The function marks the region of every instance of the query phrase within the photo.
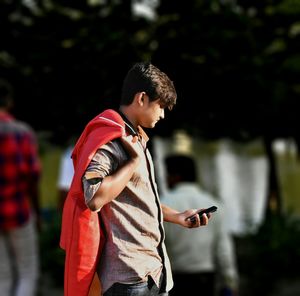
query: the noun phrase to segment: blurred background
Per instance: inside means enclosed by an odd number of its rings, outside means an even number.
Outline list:
[[[239,0],[192,0],[186,1],[146,0],[142,1],[98,0],[77,1],[63,0],[1,0],[0,5],[0,76],[10,81],[15,90],[15,102],[14,115],[30,124],[38,134],[43,169],[41,191],[44,222],[40,237],[42,272],[40,294],[62,295],[64,254],[58,247],[60,220],[58,181],[62,155],[67,147],[74,142],[88,121],[106,108],[117,108],[123,77],[135,61],[148,60],[168,74],[173,81],[178,93],[178,102],[173,111],[166,111],[166,120],[160,122],[154,130],[147,131],[151,138],[150,145],[157,167],[159,190],[165,191],[163,157],[171,151],[196,155],[201,173],[200,185],[225,201],[230,213],[228,221],[236,246],[241,285],[240,296],[257,295],[300,295],[299,275],[300,253],[300,165],[299,161],[300,127],[300,0],[247,1]]]

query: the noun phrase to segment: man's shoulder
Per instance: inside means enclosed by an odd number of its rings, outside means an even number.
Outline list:
[[[112,130],[124,130],[125,125],[124,121],[121,116],[118,112],[112,109],[107,109],[97,115],[92,119],[89,121],[84,130],[87,136],[88,135],[92,132],[98,133],[99,129],[100,128],[105,128],[109,127]],[[100,131],[101,135],[104,132]]]
[[[14,119],[10,121],[5,123],[5,129],[9,132],[21,134],[25,134],[34,135],[35,133],[33,129],[30,124],[29,124],[24,121],[16,119]]]
[[[35,131],[32,126],[28,123],[24,121],[20,120],[17,120],[16,123],[17,128],[19,131],[21,133],[29,138],[35,139],[37,136]]]
[[[104,119],[111,120],[117,123],[122,124],[124,125],[124,121],[120,113],[113,109],[106,109],[96,116],[94,119]]]

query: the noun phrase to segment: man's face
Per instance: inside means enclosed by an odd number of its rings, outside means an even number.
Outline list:
[[[148,96],[145,94],[143,100],[144,98],[144,102],[142,110],[142,115],[141,115],[139,124],[144,127],[147,128],[154,128],[156,124],[159,120],[164,118],[165,114],[165,110],[164,109],[161,105],[159,99],[158,99],[154,101],[150,101]]]

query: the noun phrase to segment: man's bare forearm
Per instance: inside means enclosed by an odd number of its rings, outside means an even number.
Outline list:
[[[132,158],[121,167],[113,174],[106,177],[102,180],[101,184],[92,199],[88,203],[88,207],[93,211],[97,211],[103,207],[103,206],[111,201],[119,195],[123,190],[129,181],[134,171],[138,164],[138,158]]]

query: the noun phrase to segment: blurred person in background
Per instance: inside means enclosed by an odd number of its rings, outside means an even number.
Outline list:
[[[14,118],[9,112],[13,104],[13,90],[11,84],[1,78],[0,83],[0,296],[34,296],[37,292],[37,284],[39,277],[39,264],[38,231],[40,227],[39,182],[40,178],[41,168],[38,152],[38,146],[35,133],[29,125]]]
[[[185,295],[186,287],[200,295],[212,296],[213,295],[238,295],[238,276],[235,252],[233,241],[231,235],[226,227],[226,219],[223,206],[215,197],[202,190],[197,182],[197,170],[195,160],[191,157],[184,155],[177,154],[166,156],[165,161],[167,185],[169,190],[167,194],[161,197],[163,203],[179,211],[188,208],[193,208],[217,206],[217,212],[213,213],[213,218],[207,227],[198,229],[187,230],[170,223],[165,223],[166,239],[166,245],[169,254],[174,280],[174,287],[170,292],[170,296],[180,296]]]

